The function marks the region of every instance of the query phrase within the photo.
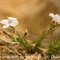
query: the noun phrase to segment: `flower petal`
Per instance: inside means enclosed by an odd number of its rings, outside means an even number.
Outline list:
[[[1,20],[0,23],[4,24],[8,24],[8,19],[3,19],[5,20]]]
[[[4,23],[3,28],[8,28],[9,26],[9,24],[5,24]]]
[[[18,19],[13,17],[8,17],[8,20],[16,21]]]
[[[16,26],[18,23],[18,21],[15,21],[9,24],[12,26]]]
[[[55,14],[51,13],[48,15],[53,18],[55,16],[53,15]]]
[[[51,13],[48,15],[51,16],[53,21],[58,22],[60,22],[60,16],[57,14],[53,15],[55,14]]]
[[[8,16],[8,20],[11,22],[9,23],[11,26],[15,26],[19,23],[18,22],[17,18],[9,17]]]
[[[60,22],[60,16],[57,14],[56,13],[54,18],[53,18],[56,22]]]

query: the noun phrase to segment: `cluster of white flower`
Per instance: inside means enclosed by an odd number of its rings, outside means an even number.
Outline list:
[[[60,15],[56,14],[55,15],[52,13],[50,13],[49,16],[52,17],[52,20],[58,23],[60,22]]]
[[[8,19],[1,20],[0,23],[3,24],[3,28],[8,28],[10,26],[15,26],[19,23],[18,22],[17,18],[12,17],[8,17]]]

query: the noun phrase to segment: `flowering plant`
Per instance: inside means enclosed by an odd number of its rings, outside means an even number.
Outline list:
[[[17,18],[12,17],[8,17],[8,19],[1,20],[0,23],[4,24],[3,25],[3,28],[8,28],[10,26],[16,26],[18,23]]]
[[[60,16],[57,14],[53,15],[55,14],[51,13],[50,12],[49,16],[52,17],[52,22],[49,29],[46,31],[47,30],[43,31],[43,32],[38,41],[34,43],[34,46],[29,44],[26,39],[27,31],[29,29],[26,29],[26,30],[23,37],[21,38],[19,34],[17,32],[14,27],[15,26],[19,23],[18,22],[17,18],[12,17],[8,17],[8,19],[1,20],[0,23],[4,24],[3,25],[4,30],[5,29],[9,27],[9,25],[12,29],[13,27],[14,34],[15,32],[18,36],[18,38],[14,38],[13,41],[18,42],[24,46],[28,51],[34,53],[35,52],[39,52],[39,47],[41,47],[41,44],[42,42],[49,33],[51,33],[51,41],[48,48],[47,53],[51,59],[51,55],[55,54],[56,52],[56,51],[60,50],[60,43],[59,45],[60,39],[59,38],[57,39],[52,43],[52,42],[54,39],[53,38],[53,34],[52,34],[56,29],[59,25],[60,27]],[[32,48],[32,46],[33,46],[33,47]]]
[[[19,23],[18,22],[17,18],[12,17],[8,17],[8,19],[1,20],[0,23],[3,24],[3,28],[5,29],[9,27],[11,27],[13,29],[14,33],[16,33],[18,36],[18,38],[16,38],[14,37],[13,41],[17,42],[17,41],[21,43],[21,44],[27,48],[27,47],[31,47],[30,46],[27,42],[25,37],[27,33],[27,29],[25,33],[24,32],[24,37],[22,39],[17,32],[14,27],[15,26]]]
[[[57,14],[54,15],[53,13],[50,13],[49,16],[52,17],[52,20],[58,23],[60,22],[60,16]]]

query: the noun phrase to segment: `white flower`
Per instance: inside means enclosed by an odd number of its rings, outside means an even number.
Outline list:
[[[53,15],[55,14],[51,13],[48,15],[53,18],[53,21],[58,22],[60,22],[60,16],[57,14]]]
[[[8,19],[1,20],[0,23],[4,24],[3,25],[3,28],[6,28],[10,26],[15,26],[19,23],[18,22],[17,18],[12,17],[8,17]]]

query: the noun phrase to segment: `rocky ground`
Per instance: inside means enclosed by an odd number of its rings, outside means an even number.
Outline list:
[[[37,52],[33,53],[28,53],[26,49],[20,44],[17,42],[13,42],[5,40],[7,39],[3,40],[5,39],[0,39],[0,60],[50,60],[50,59],[46,59],[48,58],[45,52],[48,50],[40,48],[40,52],[38,54]],[[60,60],[60,59],[56,59],[55,58],[51,59],[52,60]]]

